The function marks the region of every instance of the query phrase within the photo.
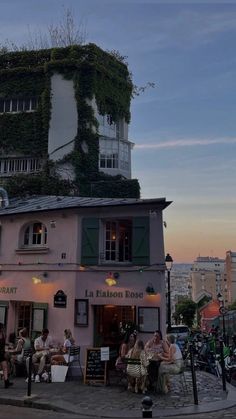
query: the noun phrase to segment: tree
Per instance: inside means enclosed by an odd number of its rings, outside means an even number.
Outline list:
[[[197,308],[197,304],[193,301],[190,299],[182,299],[176,306],[175,316],[178,320],[180,319],[180,315],[182,315],[182,317],[183,323],[190,327],[192,327],[194,320],[195,315]]]
[[[236,299],[233,303],[228,306],[228,309],[231,310],[236,310]]]
[[[80,23],[75,22],[74,11],[70,8],[63,8],[62,19],[57,24],[51,23],[48,27],[47,33],[43,33],[39,30],[38,32],[32,32],[29,25],[28,28],[28,39],[27,43],[22,45],[18,45],[10,40],[9,39],[5,40],[4,44],[0,44],[0,55],[12,51],[37,50],[71,46],[74,45],[82,45],[85,43],[87,35],[86,31],[83,27],[83,22],[78,22]]]

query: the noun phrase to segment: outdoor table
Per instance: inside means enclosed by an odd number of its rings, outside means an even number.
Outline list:
[[[151,390],[154,389],[155,389],[158,378],[158,374],[161,361],[159,360],[151,359],[149,362],[148,369],[149,386]]]

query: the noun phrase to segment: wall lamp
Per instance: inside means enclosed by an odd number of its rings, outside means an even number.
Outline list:
[[[46,278],[48,277],[48,273],[47,272],[43,272],[42,274],[35,276],[32,277],[32,280],[33,284],[37,285],[43,283],[47,282]]]
[[[117,282],[112,273],[110,272],[105,280],[105,283],[109,286],[113,286],[117,284]]]
[[[119,278],[120,274],[117,272],[111,273],[113,272],[109,272],[109,273],[106,279],[105,278],[105,283],[109,286],[113,286],[117,284],[117,279]]]
[[[146,288],[146,293],[149,295],[155,295],[157,294],[152,284],[153,283],[149,283],[147,287]]]

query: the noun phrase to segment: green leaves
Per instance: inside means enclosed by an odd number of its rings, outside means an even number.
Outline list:
[[[190,327],[192,327],[194,320],[195,315],[197,308],[197,304],[193,301],[191,299],[187,299],[187,298],[176,304],[175,316],[179,321],[180,319],[180,315],[184,316],[183,317],[182,320],[183,324],[185,324]]]

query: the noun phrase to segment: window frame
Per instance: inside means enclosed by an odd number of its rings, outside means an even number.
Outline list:
[[[0,114],[7,113],[33,112],[37,111],[38,105],[38,101],[37,97],[27,97],[23,98],[1,98],[0,101]]]
[[[118,264],[132,264],[132,242],[133,226],[133,222],[132,218],[107,218],[101,220],[103,233],[102,236],[102,247],[103,251],[101,254],[102,264],[109,264],[113,263]],[[126,245],[123,239],[123,245],[121,245],[120,239],[122,231],[122,222],[127,224],[126,229],[129,235],[129,243]],[[115,225],[115,239],[112,239],[111,235],[113,234],[112,229]],[[121,246],[123,250],[123,256],[121,260]],[[126,257],[126,248],[128,248],[127,252],[130,256]],[[110,253],[110,258],[107,260],[107,253]],[[111,253],[115,255],[115,258],[111,258]],[[108,228],[108,223],[110,223],[110,228]]]
[[[48,234],[48,230],[45,224],[40,221],[35,221],[28,223],[23,227],[21,235],[21,248],[25,249],[40,248],[46,248],[47,246]],[[35,231],[36,225],[40,226],[42,230],[39,232]],[[38,238],[40,237],[40,243],[38,239]],[[27,238],[28,235],[28,240]]]
[[[74,324],[77,326],[87,327],[89,324],[89,308],[88,299],[75,299],[75,303],[74,320]],[[82,316],[82,320],[81,318]]]
[[[138,307],[138,331],[141,333],[154,333],[155,331],[160,329],[160,307]],[[149,327],[148,325],[145,327],[144,319],[145,312],[148,313],[149,323]],[[154,318],[155,320],[155,315],[157,319],[157,321],[155,324]]]

